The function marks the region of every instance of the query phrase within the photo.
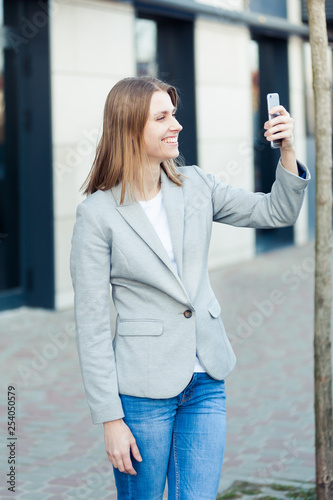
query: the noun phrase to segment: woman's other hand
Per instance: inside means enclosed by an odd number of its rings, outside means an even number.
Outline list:
[[[293,119],[283,106],[279,105],[274,107],[269,110],[270,114],[280,113],[280,115],[265,122],[264,127],[266,131],[264,135],[268,141],[278,140],[281,139],[282,141],[282,149],[289,150],[294,148],[293,131],[294,121]]]
[[[105,446],[108,457],[114,467],[119,469],[120,472],[128,473],[135,476],[137,473],[133,467],[130,455],[130,451],[137,461],[141,462],[142,459],[134,437],[129,428],[122,419],[112,421],[104,422],[104,434]]]

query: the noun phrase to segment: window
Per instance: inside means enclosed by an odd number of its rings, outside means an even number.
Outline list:
[[[177,111],[177,119],[183,127],[179,140],[181,156],[186,164],[197,164],[196,125],[195,96],[194,51],[194,28],[193,19],[180,19],[169,14],[163,16],[158,8],[155,14],[153,8],[147,12],[138,10],[135,25],[135,36],[137,76],[150,75],[164,80],[177,88],[181,97],[181,101]]]
[[[287,9],[286,0],[250,0],[249,5],[250,10],[254,12],[275,16],[283,18],[287,18]]]
[[[137,75],[139,76],[148,75],[157,77],[158,73],[157,52],[157,23],[153,20],[137,18],[135,25],[135,37],[136,55]]]

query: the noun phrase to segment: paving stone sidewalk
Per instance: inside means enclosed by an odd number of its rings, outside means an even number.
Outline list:
[[[258,256],[255,260],[211,272],[212,286],[221,305],[224,322],[238,359],[237,367],[226,380],[228,424],[226,451],[219,492],[227,490],[235,480],[269,485],[273,483],[312,486],[315,474],[314,449],[313,384],[313,244],[298,248],[292,247]],[[56,312],[37,309],[22,308],[0,313],[0,372],[1,376],[0,399],[1,410],[0,495],[1,499],[40,500],[94,499],[107,500],[116,499],[112,470],[105,453],[102,425],[93,425],[85,398],[74,338],[73,310]],[[7,389],[9,385],[15,386],[17,427],[16,432],[17,474],[15,495],[7,490],[6,475],[9,471],[7,439]]]
[[[297,485],[293,482],[281,484],[281,482],[268,484],[252,483],[240,481],[235,481],[232,486],[222,493],[218,495],[217,500],[232,500],[236,499],[243,500],[251,500],[255,499],[266,500],[288,500],[293,499],[316,500],[316,489],[315,484],[302,482]]]

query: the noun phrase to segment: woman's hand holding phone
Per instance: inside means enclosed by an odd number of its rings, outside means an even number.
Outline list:
[[[271,142],[273,148],[280,147],[281,163],[283,167],[298,176],[298,170],[294,146],[293,133],[294,120],[282,105],[279,104],[275,105],[274,101],[279,103],[278,94],[267,94],[267,100],[269,119],[264,125],[265,131],[264,135],[269,142]],[[275,142],[280,140],[280,143]]]
[[[281,148],[288,150],[294,148],[293,131],[293,127],[294,121],[293,119],[283,106],[280,105],[275,107],[271,108],[270,113],[273,114],[279,113],[281,114],[272,119],[265,122],[264,127],[266,130],[264,135],[268,141],[275,141],[281,139]]]
[[[267,95],[267,103],[269,120],[264,125],[265,131],[264,135],[271,144],[272,148],[281,148],[287,150],[294,149],[293,132],[294,121],[284,107],[279,104],[279,97],[276,93]]]

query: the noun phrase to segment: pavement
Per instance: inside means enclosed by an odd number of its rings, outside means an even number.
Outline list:
[[[314,260],[313,243],[302,247],[290,247],[261,255],[250,261],[210,272],[212,286],[222,307],[222,317],[237,356],[237,366],[226,380],[227,406],[227,441],[220,487],[220,493],[229,488],[235,480],[266,484],[313,484],[315,476],[313,392],[313,279]],[[112,469],[105,452],[102,425],[93,425],[85,398],[74,337],[73,310],[57,312],[24,307],[0,313],[0,402],[1,408],[0,429],[1,433],[0,456],[0,495],[1,499],[42,500],[91,499],[116,500]],[[7,386],[14,386],[16,427],[14,436],[8,436],[7,415]],[[11,448],[16,460],[15,481],[16,493],[7,490],[7,480],[10,468],[8,461]]]

